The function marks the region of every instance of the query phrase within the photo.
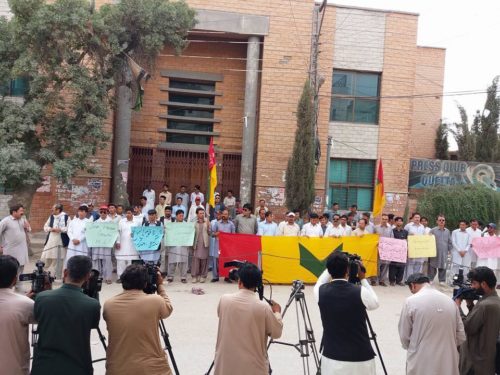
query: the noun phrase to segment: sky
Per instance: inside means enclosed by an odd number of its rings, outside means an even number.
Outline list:
[[[329,0],[329,3],[381,9],[407,11],[419,14],[418,45],[446,48],[446,54],[444,88],[444,93],[450,93],[459,91],[476,90],[484,91],[496,75],[500,75],[500,49],[498,41],[500,37],[500,1],[496,0],[382,0]],[[457,110],[457,102],[464,106],[471,120],[476,110],[483,108],[486,94],[476,94],[474,95],[448,96],[443,97],[443,107],[442,118],[447,122],[459,122],[459,114]]]

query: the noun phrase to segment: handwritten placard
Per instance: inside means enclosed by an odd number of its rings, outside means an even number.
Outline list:
[[[137,251],[157,250],[160,245],[163,235],[163,227],[159,226],[143,226],[139,227],[132,227],[132,235],[134,246]]]
[[[380,237],[378,246],[379,256],[380,259],[386,261],[391,261],[403,263],[406,263],[407,259],[407,254],[408,250],[407,241],[405,240],[384,237]]]
[[[409,235],[408,238],[408,258],[415,258],[436,257],[436,243],[434,235]]]
[[[487,258],[500,258],[500,237],[487,236],[489,237],[484,237],[474,238],[472,242],[472,247],[473,251],[477,254],[478,258],[484,259]]]
[[[193,246],[194,238],[195,226],[195,222],[166,222],[165,225],[165,246]]]
[[[118,235],[118,224],[110,222],[96,222],[92,223],[86,223],[85,235],[88,247],[105,247],[109,248],[113,247],[117,239]]]

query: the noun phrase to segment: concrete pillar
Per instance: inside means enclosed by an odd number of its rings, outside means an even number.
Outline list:
[[[129,152],[130,148],[132,107],[131,98],[131,89],[125,85],[120,85],[117,90],[117,98],[116,119],[114,135],[113,162],[112,202],[116,204],[122,204],[127,206],[129,203],[126,180],[128,176]]]
[[[257,103],[260,48],[260,41],[259,37],[253,36],[248,37],[245,91],[244,114],[242,145],[241,176],[240,181],[240,197],[242,204],[248,203],[252,202],[253,173],[254,169],[256,132],[256,109]]]

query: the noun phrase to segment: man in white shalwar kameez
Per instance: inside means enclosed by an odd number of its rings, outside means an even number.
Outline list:
[[[66,250],[61,239],[61,233],[67,233],[68,218],[67,214],[63,212],[63,206],[60,204],[55,204],[52,208],[53,214],[49,217],[44,225],[44,232],[48,233],[47,240],[45,244],[41,258],[45,263],[46,270],[54,268],[58,259],[58,249],[59,251],[60,258],[63,261],[65,257]]]
[[[92,222],[92,219],[87,219],[88,207],[83,205],[78,208],[77,215],[69,222],[67,232],[69,238],[69,242],[68,249],[66,253],[66,257],[64,261],[64,268],[66,268],[67,263],[68,259],[76,255],[80,255],[89,256],[89,251],[87,246],[85,234],[86,224]]]
[[[93,247],[91,249],[93,265],[93,268],[99,271],[100,275],[104,280],[107,284],[111,284],[112,271],[113,271],[111,247]],[[93,225],[99,225],[105,223],[112,222],[108,215],[108,206],[102,205],[99,210],[100,218],[95,221]]]
[[[452,242],[453,246],[452,255],[452,261],[451,274],[453,275],[457,274],[459,269],[463,267],[465,276],[470,270],[471,264],[471,244],[472,240],[469,234],[466,230],[467,228],[467,224],[465,220],[461,220],[459,223],[459,228],[454,230],[452,233]]]
[[[406,375],[459,375],[459,356],[457,348],[465,341],[465,332],[458,308],[451,298],[433,288],[429,283],[429,278],[421,273],[411,274],[406,282],[409,286],[410,290],[413,295],[407,298],[401,312],[398,329],[403,348],[407,350],[407,356]]]
[[[116,246],[115,254],[117,262],[117,272],[118,278],[117,282],[121,282],[120,278],[127,266],[131,264],[133,260],[139,260],[140,258],[138,253],[134,246],[132,236],[132,228],[140,225],[134,221],[132,208],[126,208],[126,217],[119,222],[119,234]]]
[[[182,284],[187,282],[187,271],[189,252],[189,246],[167,246],[168,256],[168,265],[167,282],[173,282],[177,266],[179,269]],[[184,214],[183,210],[176,210],[176,221],[172,227],[174,231],[175,229],[174,225],[177,223],[182,223],[184,220]]]
[[[469,234],[471,238],[471,268],[475,268],[477,263],[477,259],[478,259],[477,255],[474,251],[473,247],[472,242],[474,238],[478,238],[482,236],[482,232],[480,228],[479,227],[479,223],[477,219],[473,219],[471,220],[470,221],[470,226],[466,229]]]

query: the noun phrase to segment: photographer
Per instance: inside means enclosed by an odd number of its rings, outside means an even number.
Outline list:
[[[124,292],[106,301],[103,310],[103,317],[107,324],[109,343],[107,351],[106,373],[110,375],[117,374],[121,375],[134,374],[163,375],[171,373],[165,353],[161,347],[158,330],[159,321],[168,317],[172,312],[173,308],[164,288],[161,273],[157,272],[157,295],[143,293],[148,280],[148,274],[145,266],[138,264],[132,264],[127,267],[121,276],[122,285]]]
[[[220,375],[267,375],[269,371],[269,366],[266,347],[268,337],[275,339],[281,337],[283,326],[281,316],[281,306],[272,301],[272,307],[266,302],[258,300],[255,295],[256,288],[262,284],[262,273],[255,264],[247,263],[238,270],[239,279],[238,283],[239,291],[233,294],[227,294],[222,296],[218,306],[219,323],[215,359],[215,374]]]
[[[477,267],[467,275],[471,282],[471,286],[481,298],[474,306],[473,300],[466,300],[469,312],[467,316],[464,315],[461,309],[462,298],[456,298],[455,300],[463,317],[465,331],[467,338],[460,348],[460,374],[465,375],[490,375],[495,373],[495,366],[496,344],[500,329],[500,299],[497,294],[495,288],[497,280],[493,271],[486,267]]]
[[[19,262],[13,257],[9,255],[0,255],[0,333],[0,355],[1,373],[12,375],[24,375],[29,374],[30,350],[28,338],[28,328],[30,323],[34,323],[33,309],[34,303],[30,298],[16,293],[12,290],[16,283],[19,266]]]
[[[64,271],[63,284],[59,289],[39,293],[36,297],[34,311],[35,318],[38,322],[39,337],[35,348],[31,375],[43,375],[47,374],[58,375],[87,375],[93,373],[90,345],[90,330],[98,327],[100,316],[100,304],[96,299],[86,296],[82,291],[82,286],[90,277],[90,272],[92,268],[92,261],[88,256],[77,255],[70,258],[67,263],[67,267]]]
[[[348,282],[349,270],[349,258],[345,253],[337,251],[329,255],[326,264],[327,268],[318,279],[314,289],[314,293],[319,305],[324,332],[322,340],[323,349],[321,363],[321,374],[325,375],[341,373],[370,375],[375,373],[374,352],[371,345],[366,322],[367,315],[365,310],[372,310],[378,308],[378,299],[365,277],[365,269],[360,261],[354,261],[358,269],[357,275],[360,280],[361,287]]]

